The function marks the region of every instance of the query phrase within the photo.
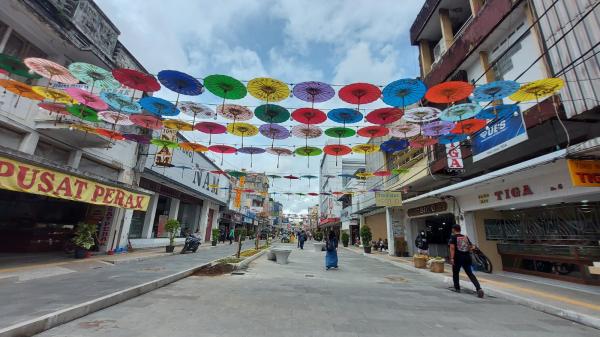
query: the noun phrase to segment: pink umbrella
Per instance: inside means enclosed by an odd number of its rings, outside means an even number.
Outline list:
[[[266,151],[267,152],[274,155],[277,155],[277,168],[279,168],[279,162],[280,156],[288,156],[292,155],[293,152],[290,150],[286,148],[276,147],[270,147],[272,148],[267,148]]]
[[[49,80],[71,85],[79,83],[79,80],[72,75],[68,69],[59,64],[49,60],[41,58],[27,58],[23,61],[26,66],[34,72],[44,77],[49,79]]]
[[[108,104],[104,102],[101,98],[85,90],[78,88],[66,88],[65,90],[74,100],[91,108],[98,110],[103,110],[108,109]]]
[[[152,115],[140,114],[133,114],[129,116],[130,121],[134,123],[134,124],[145,128],[155,130],[163,129],[162,120],[157,117]]]
[[[212,134],[222,134],[226,132],[227,128],[224,126],[220,124],[211,122],[200,122],[200,123],[195,124],[194,129],[201,132],[209,134],[209,145],[211,144],[212,138]]]
[[[211,145],[213,146],[209,146],[209,150],[216,153],[220,153],[221,155],[221,165],[223,165],[223,155],[226,154],[232,154],[237,152],[237,149],[233,147],[226,145]]]
[[[134,124],[127,115],[119,113],[119,112],[112,111],[106,110],[108,111],[102,111],[98,113],[98,114],[102,120],[106,122],[111,124],[128,126]]]

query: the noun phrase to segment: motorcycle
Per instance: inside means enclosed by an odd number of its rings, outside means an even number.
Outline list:
[[[193,234],[188,234],[188,236],[186,237],[184,245],[181,251],[181,254],[184,254],[189,251],[195,253],[200,245],[201,244],[200,239]]]

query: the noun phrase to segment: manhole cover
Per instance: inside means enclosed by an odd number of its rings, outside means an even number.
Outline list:
[[[408,281],[404,278],[400,276],[395,276],[392,275],[388,276],[384,276],[384,278],[387,282],[400,283],[406,282]]]
[[[232,275],[245,275],[245,272],[235,271],[230,274]]]

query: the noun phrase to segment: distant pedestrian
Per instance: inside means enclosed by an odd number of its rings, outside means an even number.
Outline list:
[[[415,240],[415,244],[417,248],[417,252],[420,254],[425,255],[429,255],[428,250],[428,241],[426,236],[425,231],[421,231]]]
[[[338,242],[336,237],[334,231],[330,231],[326,243],[326,269],[328,270],[331,268],[338,268],[338,261],[337,250]]]
[[[304,230],[299,234],[298,240],[299,244],[299,248],[303,250],[304,244],[307,239],[307,236]]]
[[[232,244],[234,237],[235,233],[235,229],[233,228],[231,228],[228,239],[229,239],[230,245]]]
[[[470,253],[473,248],[473,245],[467,236],[461,234],[461,225],[454,225],[452,228],[452,235],[449,242],[450,250],[450,261],[453,267],[452,268],[453,275],[454,291],[460,292],[460,284],[459,275],[461,266],[475,287],[479,298],[484,298],[484,293],[477,279],[472,271],[472,262]]]

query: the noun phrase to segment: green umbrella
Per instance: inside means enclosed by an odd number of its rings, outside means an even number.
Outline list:
[[[77,105],[72,105],[67,107],[66,109],[70,114],[79,118],[86,121],[93,122],[100,122],[100,120],[97,113],[94,109],[88,107],[82,104],[75,104]]]
[[[315,179],[319,177],[312,175],[304,175],[300,177],[303,178],[308,179],[309,184],[308,185],[309,189],[310,187],[310,183],[312,179]]]
[[[309,160],[310,156],[316,156],[322,154],[322,150],[318,148],[314,147],[307,146],[303,147],[300,147],[295,150],[294,153],[301,156],[306,156],[307,158],[307,167],[309,167]]]
[[[276,179],[281,178],[281,176],[277,175],[275,175],[271,174],[273,175],[268,175],[266,176],[270,178],[274,181],[271,184],[271,186],[273,186],[275,178]]]
[[[90,92],[93,92],[95,85],[103,89],[115,89],[120,87],[120,83],[115,79],[110,71],[92,64],[81,62],[75,62],[70,64],[68,68],[72,75],[82,82],[83,82],[91,86]]]
[[[247,175],[247,173],[242,171],[230,170],[227,171],[227,175],[228,174],[233,177],[238,178],[242,177]]]
[[[204,78],[204,85],[206,89],[215,95],[224,99],[240,99],[245,97],[247,93],[247,90],[243,83],[236,79],[232,77],[225,75],[210,75]]]
[[[13,74],[30,79],[37,79],[42,77],[34,73],[33,74],[29,72],[29,68],[18,58],[7,54],[0,54],[0,68],[6,70],[9,74]]]
[[[176,142],[164,139],[160,139],[156,138],[157,139],[152,139],[151,138],[150,143],[158,147],[175,148],[179,147],[178,146],[178,143]]]
[[[354,136],[357,133],[353,129],[344,127],[332,127],[334,128],[329,128],[325,130],[325,134],[330,137],[337,138],[338,138],[339,142],[341,142],[341,138],[346,138]]]
[[[290,119],[290,114],[288,110],[281,106],[273,104],[265,104],[257,107],[254,112],[256,117],[262,121],[269,123],[281,123],[286,121]]]
[[[394,174],[404,174],[409,172],[409,169],[405,168],[396,168],[398,169],[393,169],[390,171]]]

